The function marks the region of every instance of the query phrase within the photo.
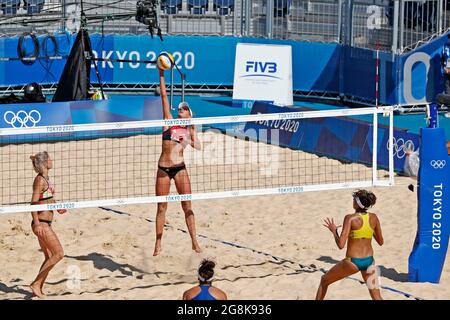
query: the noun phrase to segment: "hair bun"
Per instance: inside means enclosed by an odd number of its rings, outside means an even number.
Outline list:
[[[215,264],[216,265],[214,261],[208,260],[206,259],[202,261],[201,266],[203,268],[207,269],[211,269],[211,270],[215,268]]]
[[[214,267],[216,266],[215,262],[207,259],[203,259],[201,262],[198,272],[200,282],[210,281],[209,282],[213,279],[214,275]]]
[[[362,205],[366,208],[373,207],[371,206],[375,205],[377,199],[374,193],[370,191],[364,189],[360,189],[353,193],[354,196],[357,196]]]

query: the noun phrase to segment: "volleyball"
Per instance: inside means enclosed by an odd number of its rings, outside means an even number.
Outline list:
[[[174,65],[174,59],[172,55],[170,53],[166,52],[161,52],[157,59],[157,67],[162,70],[166,70],[171,69]]]

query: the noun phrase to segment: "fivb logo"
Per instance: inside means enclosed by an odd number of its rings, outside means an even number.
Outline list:
[[[268,61],[269,62],[261,61],[246,61],[245,69],[246,75],[242,76],[243,77],[262,77],[275,78],[279,79],[281,78],[275,76],[275,75],[278,71],[278,66],[276,62],[272,62]]]

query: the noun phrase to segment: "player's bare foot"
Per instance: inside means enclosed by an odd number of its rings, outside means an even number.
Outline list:
[[[154,251],[153,256],[156,256],[160,254],[162,250],[161,247],[162,246],[155,246],[155,247]]]
[[[43,292],[43,287],[44,283],[42,283],[40,287],[40,290],[43,296],[47,295]]]
[[[44,295],[41,290],[40,286],[38,286],[38,285],[34,283],[30,285],[31,291],[32,289],[33,297],[43,298],[44,296]]]
[[[196,244],[192,244],[192,250],[193,250],[197,253],[201,253],[202,251],[199,245],[198,244],[197,242]]]

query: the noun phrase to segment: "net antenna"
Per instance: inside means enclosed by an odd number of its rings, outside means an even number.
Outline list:
[[[174,69],[176,69],[180,75],[181,79],[181,101],[184,102],[185,100],[185,86],[186,74],[181,71],[181,70],[176,63],[175,63],[173,68],[171,68],[170,73],[171,77],[170,78],[170,94],[169,92],[170,97],[169,99],[171,108],[172,110],[176,110],[175,109],[173,105],[173,101],[174,81]]]
[[[178,65],[177,65],[175,61],[174,66],[170,71],[170,91],[169,96],[170,94],[169,101],[171,107],[171,111],[176,109],[173,105],[173,101],[174,81],[174,70],[175,68],[178,72],[181,78],[181,102],[185,102],[185,86],[186,74],[182,72]]]

